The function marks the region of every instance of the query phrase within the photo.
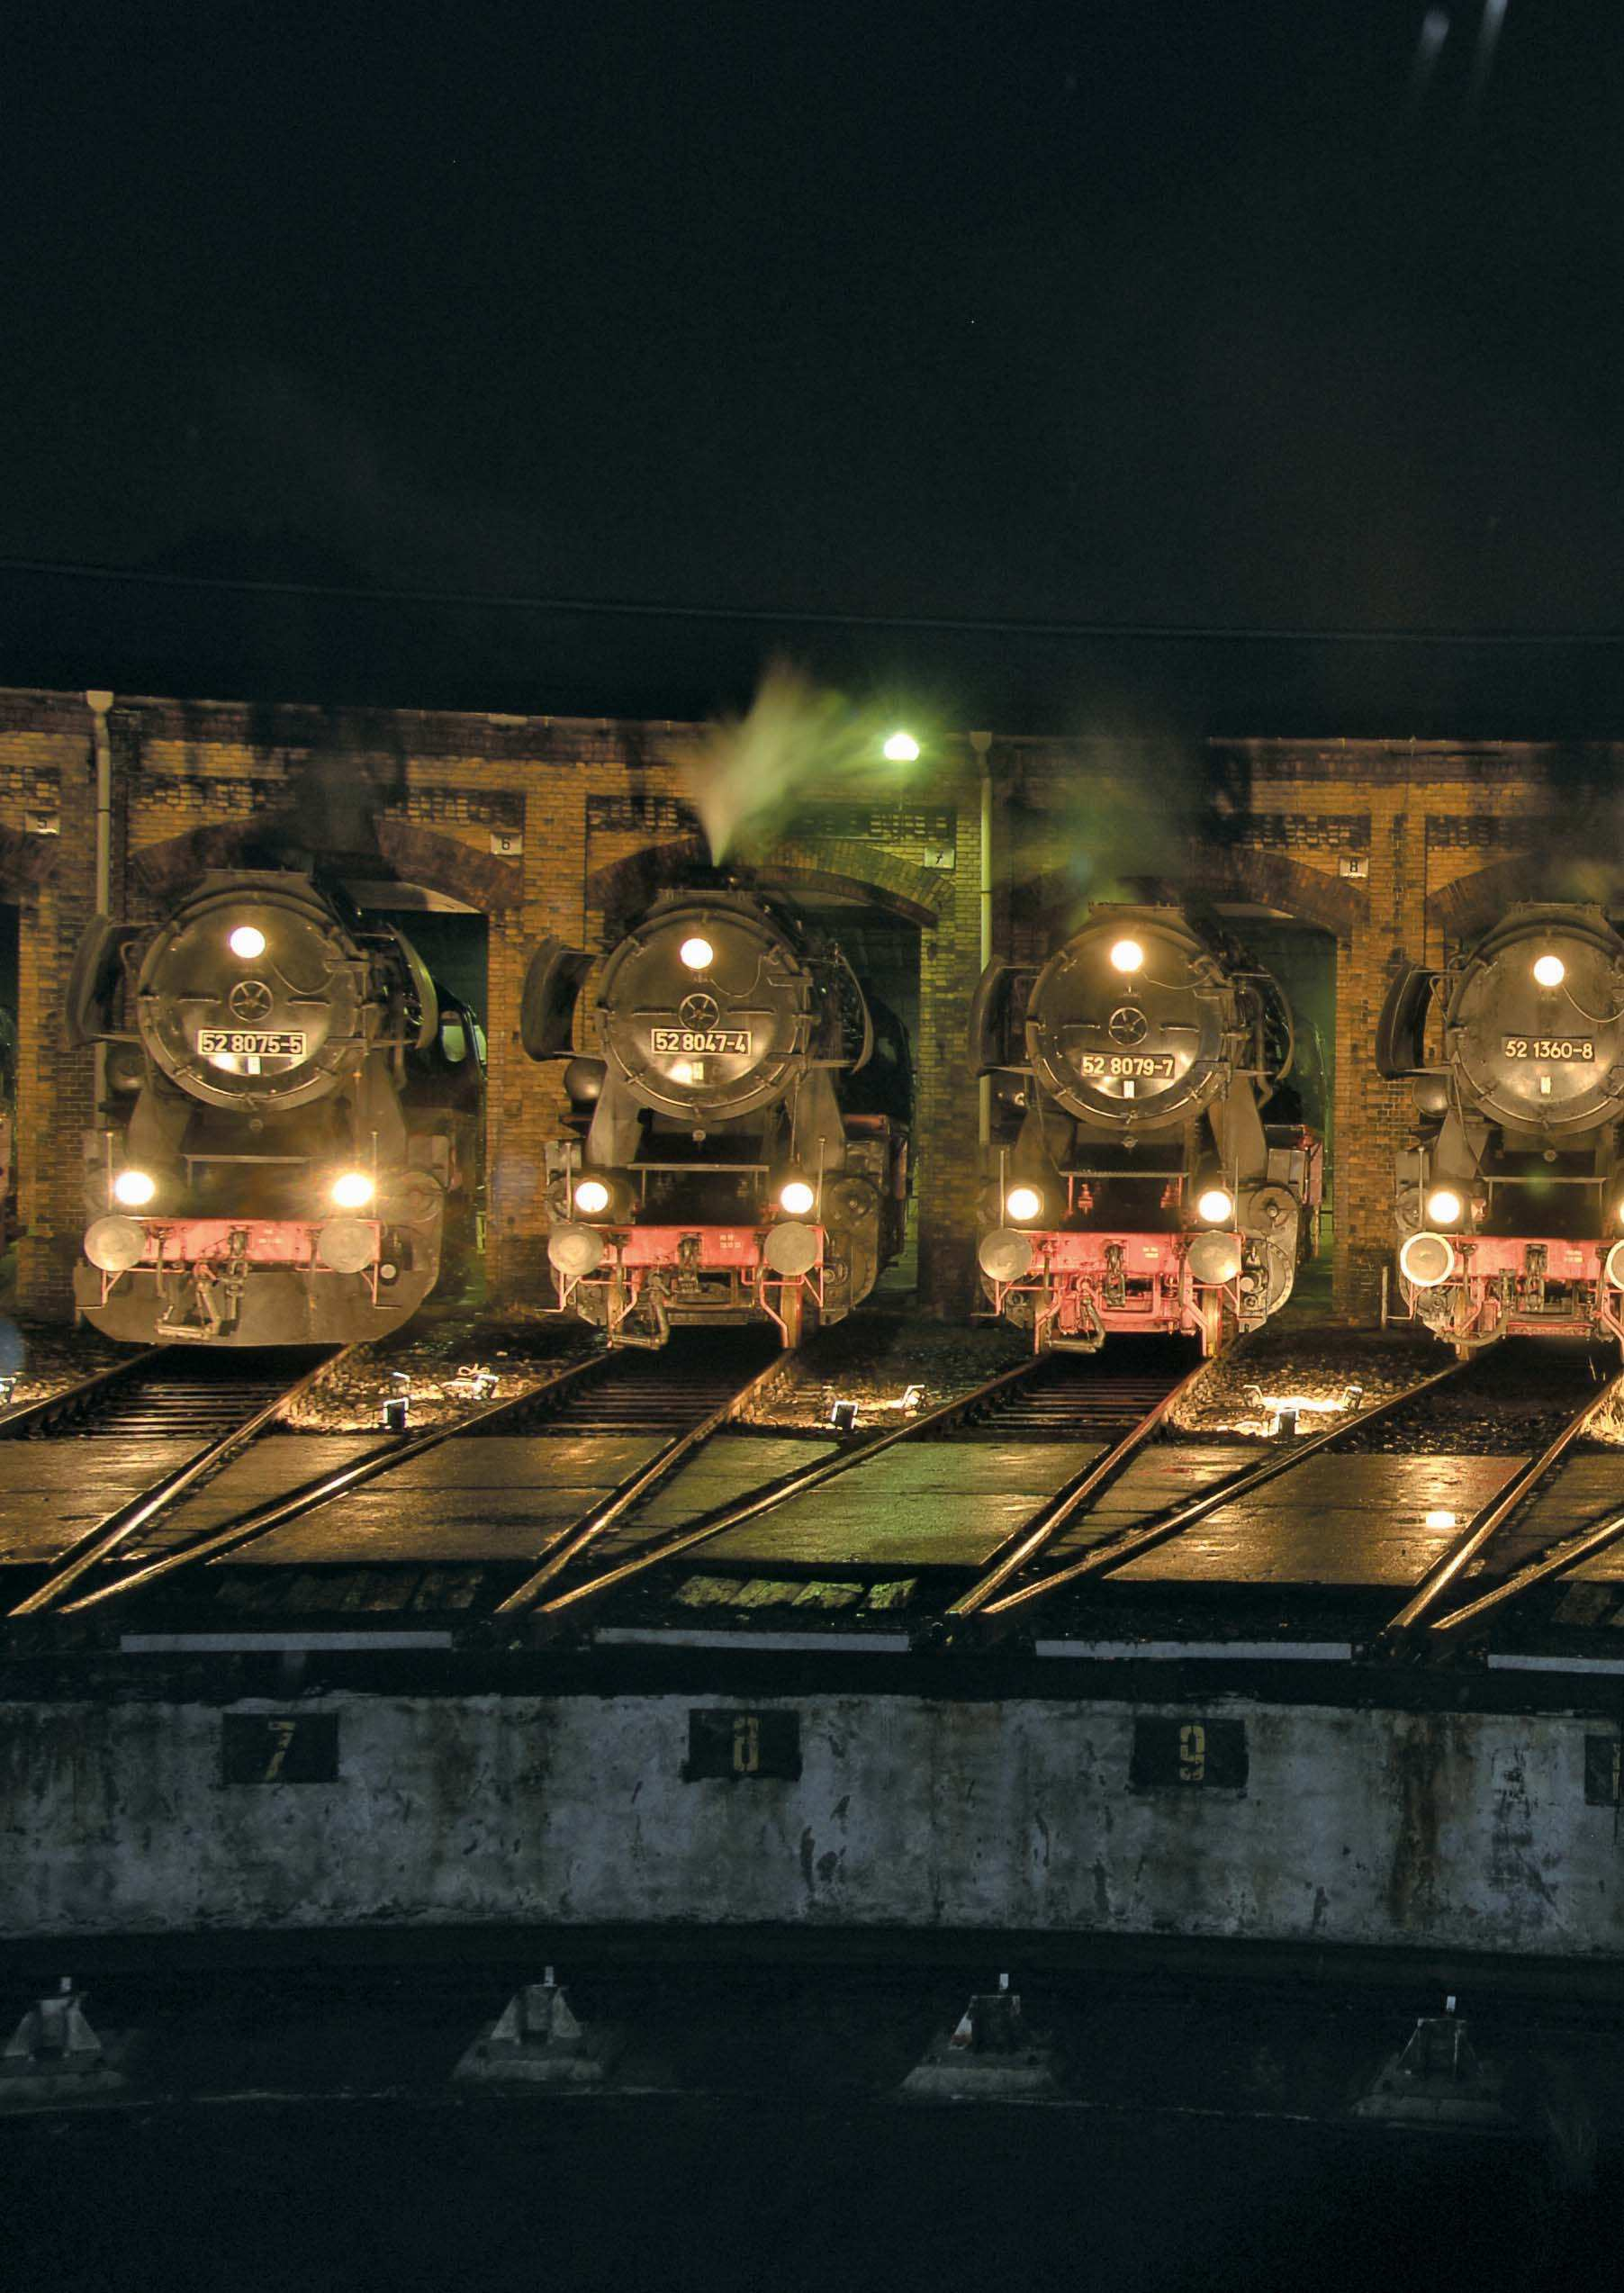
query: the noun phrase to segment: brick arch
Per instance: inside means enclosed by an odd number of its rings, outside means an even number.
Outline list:
[[[1616,864],[1603,854],[1589,862],[1576,857],[1529,852],[1502,858],[1430,893],[1426,905],[1428,920],[1450,939],[1469,940],[1496,923],[1510,906],[1532,900],[1596,902],[1606,907],[1618,899],[1619,880]]]
[[[1155,904],[1182,905],[1186,902],[1250,901],[1270,907],[1347,941],[1367,920],[1369,903],[1367,887],[1306,866],[1280,853],[1239,844],[1192,849],[1178,876],[1135,876],[1119,880],[1120,891]],[[1031,880],[1023,905],[1040,916],[1080,911],[1082,902],[1076,882],[1065,870],[1057,870]]]
[[[952,885],[940,871],[926,870],[861,840],[831,838],[807,844],[787,842],[772,846],[741,872],[757,881],[809,894],[835,893],[879,907],[923,929],[933,929],[952,896]],[[692,870],[710,868],[708,846],[701,835],[692,835],[641,849],[594,871],[588,880],[589,905],[600,912],[610,929],[618,929],[642,913],[658,891],[684,879]]]
[[[393,877],[439,890],[484,914],[519,905],[523,875],[518,863],[478,850],[445,833],[385,815],[372,820],[373,846],[357,852],[318,855],[347,867],[377,871],[381,862]],[[308,853],[307,828],[298,814],[261,814],[245,821],[213,824],[143,848],[131,857],[130,871],[133,885],[146,895],[162,898],[183,890],[206,871],[280,863],[292,854]]]

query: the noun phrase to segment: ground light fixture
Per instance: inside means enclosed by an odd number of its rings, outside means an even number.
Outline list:
[[[703,971],[710,966],[714,958],[713,945],[701,935],[695,934],[684,940],[679,949],[679,959],[685,967],[695,971]]]
[[[331,1200],[338,1208],[353,1211],[364,1208],[372,1201],[375,1190],[374,1180],[366,1172],[352,1170],[340,1174],[333,1182],[329,1191]]]
[[[608,1210],[610,1201],[610,1188],[602,1179],[584,1177],[575,1187],[573,1198],[575,1209],[584,1216],[599,1216]]]
[[[1430,1223],[1437,1226],[1451,1225],[1460,1219],[1463,1210],[1462,1199],[1457,1192],[1448,1187],[1439,1187],[1430,1193],[1426,1202],[1426,1214]]]
[[[1556,989],[1562,984],[1565,976],[1565,966],[1562,959],[1554,953],[1547,952],[1538,957],[1533,965],[1533,976],[1538,985],[1546,989]]]
[[[228,943],[232,954],[243,961],[255,961],[265,953],[266,943],[265,934],[256,926],[246,925],[234,928],[230,934]]]
[[[1007,1216],[1018,1222],[1030,1222],[1040,1216],[1043,1206],[1042,1194],[1037,1188],[1028,1185],[1017,1185],[1010,1189],[1006,1197],[1005,1206]]]
[[[921,753],[918,741],[906,730],[899,729],[888,736],[883,744],[882,754],[888,762],[901,763],[916,762]]]
[[[1444,1530],[1455,1528],[1457,1524],[1457,1516],[1452,1510],[1439,1508],[1428,1511],[1424,1516],[1423,1525],[1429,1530]]]
[[[134,1168],[128,1168],[119,1171],[113,1182],[112,1191],[115,1201],[128,1208],[142,1208],[152,1201],[157,1191],[156,1182],[149,1172]]]
[[[1125,937],[1114,943],[1109,952],[1109,960],[1114,969],[1124,976],[1131,976],[1140,971],[1143,966],[1144,955],[1142,946],[1135,940]]]
[[[1234,1202],[1229,1189],[1215,1184],[1204,1188],[1197,1197],[1196,1205],[1197,1215],[1204,1222],[1212,1224],[1222,1224],[1233,1215]]]
[[[792,1217],[804,1217],[812,1211],[816,1199],[816,1190],[805,1178],[794,1177],[786,1180],[779,1188],[778,1200],[780,1209]]]

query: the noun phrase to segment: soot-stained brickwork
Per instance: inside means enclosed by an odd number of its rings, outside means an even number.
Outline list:
[[[1317,934],[1333,985],[1334,1298],[1344,1313],[1370,1314],[1390,1252],[1391,1158],[1409,1132],[1408,1095],[1374,1074],[1375,1026],[1388,979],[1402,956],[1437,961],[1516,898],[1624,895],[1624,820],[1615,791],[1624,748],[1564,745],[1274,740],[1196,745],[943,738],[901,782],[878,766],[872,787],[810,786],[744,855],[780,881],[822,901],[869,900],[918,936],[917,1176],[921,1294],[937,1310],[962,1314],[973,1302],[977,1096],[965,1062],[965,1016],[980,963],[982,759],[991,778],[991,925],[998,952],[1040,956],[1100,898],[1195,898],[1245,927]],[[528,952],[547,933],[591,948],[705,845],[683,774],[695,728],[678,724],[197,703],[116,695],[107,714],[113,771],[107,839],[115,911],[147,917],[206,867],[251,864],[257,854],[311,850],[362,876],[400,879],[484,916],[488,926],[490,1278],[499,1298],[547,1289],[538,1194],[544,1144],[558,1119],[557,1070],[531,1065],[518,1041],[519,999]],[[64,1316],[83,1223],[77,1141],[91,1117],[92,1055],[66,1047],[60,1015],[68,967],[95,901],[95,723],[84,694],[0,691],[0,892],[19,919],[20,1301],[28,1311]]]

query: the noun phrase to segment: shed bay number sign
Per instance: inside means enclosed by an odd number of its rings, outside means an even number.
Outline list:
[[[1246,1786],[1250,1767],[1244,1720],[1199,1718],[1142,1718],[1135,1720],[1129,1787],[1137,1792],[1165,1789],[1239,1791]]]
[[[681,1770],[682,1780],[690,1782],[711,1780],[798,1779],[802,1772],[799,1713],[796,1711],[728,1709],[690,1711],[688,1756]]]

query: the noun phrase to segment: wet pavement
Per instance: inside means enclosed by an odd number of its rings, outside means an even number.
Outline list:
[[[1322,1452],[1255,1494],[1226,1506],[1122,1572],[1123,1583],[1400,1586],[1416,1582],[1528,1453],[1402,1456]],[[243,1548],[237,1558],[260,1567],[320,1563],[527,1561],[658,1453],[663,1434],[496,1436],[445,1444]],[[913,1440],[717,1538],[703,1548],[706,1566],[977,1566],[1104,1448],[1096,1441],[998,1438]],[[192,1452],[184,1440],[120,1444],[84,1434],[0,1445],[0,1562],[46,1560]],[[834,1440],[806,1436],[721,1433],[703,1447],[676,1478],[602,1540],[601,1554],[619,1557],[780,1476],[837,1454]],[[130,1545],[130,1556],[159,1551],[381,1449],[379,1436],[275,1435],[262,1440]],[[1272,1454],[1258,1442],[1195,1439],[1151,1446],[1051,1548],[1053,1559],[1071,1558]],[[1617,1451],[1577,1449],[1490,1550],[1495,1575],[1624,1504],[1624,1461]],[[1580,1580],[1624,1582],[1624,1544],[1578,1571]]]

